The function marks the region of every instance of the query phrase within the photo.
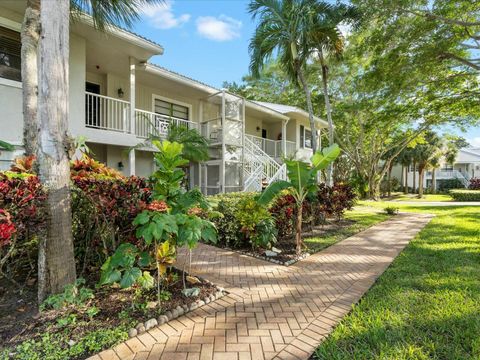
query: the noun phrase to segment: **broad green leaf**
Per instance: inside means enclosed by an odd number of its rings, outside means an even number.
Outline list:
[[[153,259],[152,258],[148,252],[145,251],[141,253],[140,254],[138,262],[138,265],[143,268],[148,266],[151,264]]]
[[[120,282],[120,286],[123,288],[128,288],[135,284],[135,283],[140,276],[142,276],[142,273],[140,269],[136,267],[132,267],[132,268],[125,270],[122,277]]]
[[[142,276],[139,277],[137,281],[142,288],[147,289],[153,288],[155,283],[154,280],[154,279],[148,271],[144,271],[142,275]]]
[[[313,165],[313,169],[317,171],[326,169],[340,154],[340,147],[336,144],[335,144],[323,149],[322,152],[317,152],[312,156],[311,160]]]
[[[150,215],[149,215],[148,211],[144,211],[140,213],[139,213],[134,220],[133,224],[136,225],[143,225],[147,223],[150,219]]]
[[[100,285],[112,284],[120,281],[121,277],[121,273],[120,271],[115,269],[115,270],[108,271],[102,272],[100,280]]]
[[[265,206],[269,204],[275,197],[279,192],[285,189],[292,187],[292,184],[287,181],[282,180],[271,183],[266,189],[265,189],[257,200],[258,203]]]
[[[284,160],[287,168],[287,174],[291,184],[294,189],[299,193],[301,193],[303,188],[310,182],[312,181],[312,174],[310,173],[311,167],[310,165],[306,163],[301,161],[291,160]]]
[[[209,221],[204,221],[204,225],[202,231],[202,239],[205,241],[215,243],[217,242],[217,230],[214,225],[214,224]]]

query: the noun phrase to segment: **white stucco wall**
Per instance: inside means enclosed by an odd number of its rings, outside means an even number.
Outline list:
[[[20,82],[0,78],[0,139],[15,144],[21,144],[22,140],[23,128],[22,101],[22,90]]]

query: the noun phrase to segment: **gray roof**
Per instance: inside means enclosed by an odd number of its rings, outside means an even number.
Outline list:
[[[304,116],[308,117],[310,115],[306,111],[300,108],[293,106],[281,104],[272,103],[259,101],[253,101],[253,102],[265,107],[269,108],[273,110],[281,113],[285,115],[291,113],[298,113]],[[323,125],[327,125],[327,123],[322,119],[314,115],[314,119],[318,122],[322,123]]]

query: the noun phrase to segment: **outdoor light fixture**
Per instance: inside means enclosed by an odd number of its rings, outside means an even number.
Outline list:
[[[123,98],[124,96],[124,92],[122,88],[120,88],[117,90],[118,96],[119,98]]]
[[[124,166],[122,161],[119,161],[117,165],[119,170],[123,170]]]
[[[258,132],[260,131],[260,127],[258,125],[256,128],[257,133]]]

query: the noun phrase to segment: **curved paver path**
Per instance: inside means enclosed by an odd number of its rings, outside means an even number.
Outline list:
[[[131,339],[95,356],[90,360],[131,359],[140,360],[155,359],[308,359],[318,345],[370,287],[408,243],[430,220],[432,216],[423,214],[401,214],[338,243],[289,267],[274,264],[207,245],[200,245],[193,253],[192,272],[224,287],[229,293],[225,297]],[[179,254],[179,263],[185,260],[185,254]]]

